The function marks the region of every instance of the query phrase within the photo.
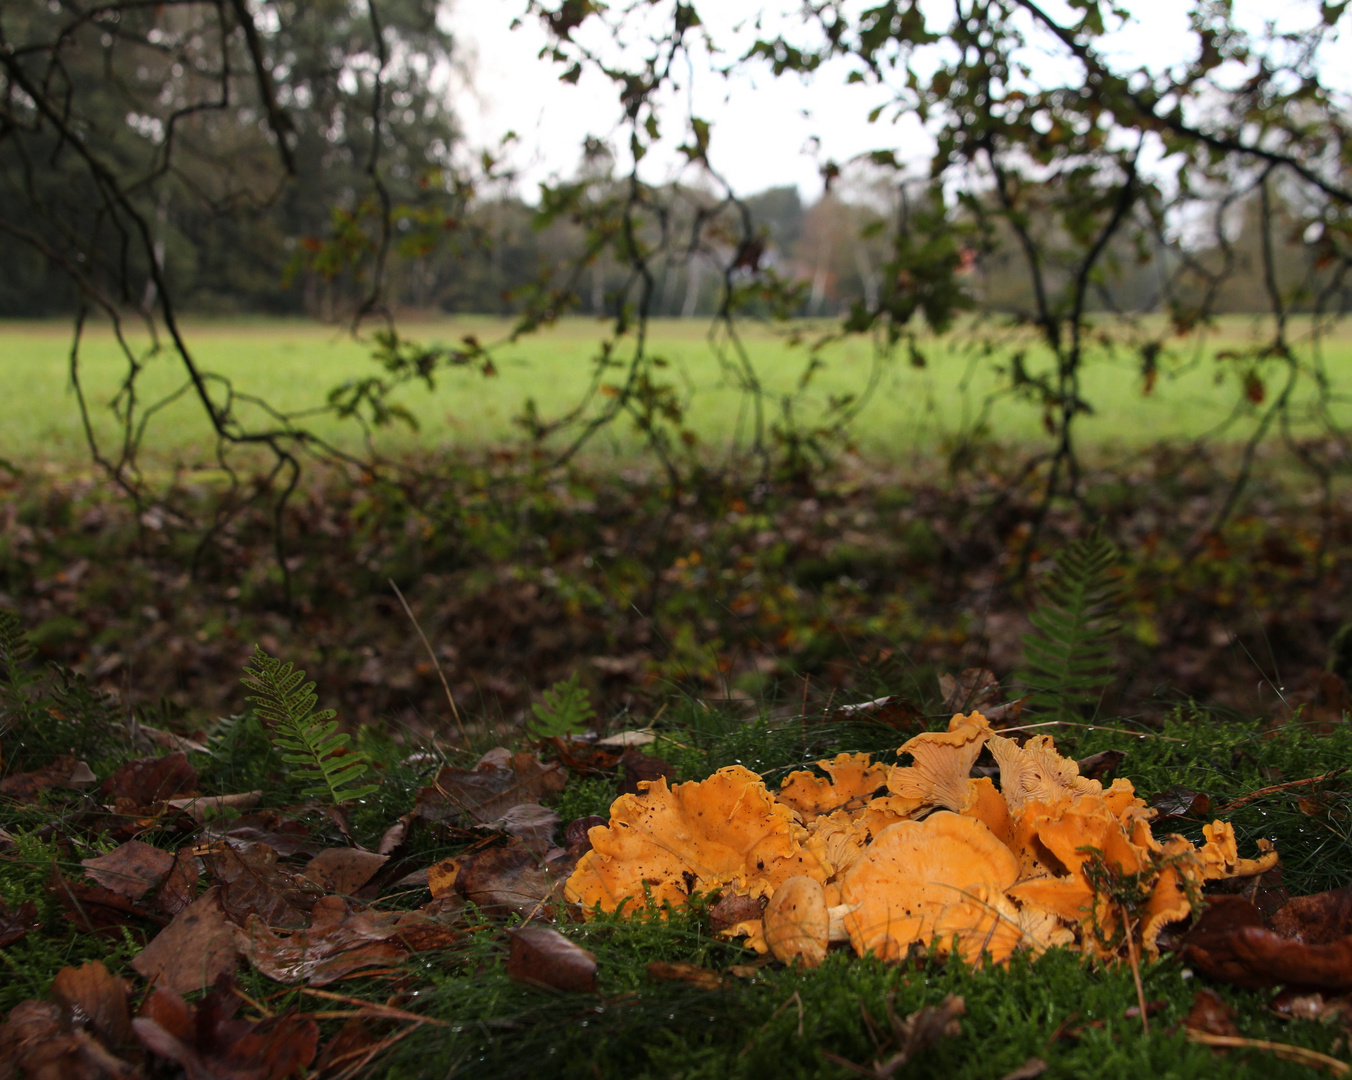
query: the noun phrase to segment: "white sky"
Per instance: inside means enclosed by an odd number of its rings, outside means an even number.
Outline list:
[[[867,122],[868,111],[888,98],[882,88],[845,84],[850,65],[841,63],[819,70],[808,84],[792,74],[776,79],[765,66],[750,65],[746,74],[727,80],[707,70],[682,78],[682,92],[693,95],[693,111],[682,100],[669,110],[663,133],[666,145],[644,161],[648,180],[672,178],[682,160],[673,149],[684,137],[683,123],[688,111],[713,123],[710,160],[740,194],[792,182],[809,201],[821,191],[817,160],[843,161],[860,152],[885,147],[903,157],[924,155],[929,141],[913,117],[892,126],[886,113],[875,125]],[[474,148],[496,146],[504,133],[513,129],[519,138],[508,159],[521,171],[517,194],[533,202],[538,182],[572,175],[580,159],[580,145],[588,135],[605,138],[613,133],[619,113],[614,86],[596,72],[587,72],[576,86],[559,83],[560,65],[536,58],[547,37],[535,18],[525,19],[515,31],[509,25],[525,8],[524,0],[455,0],[447,21],[468,61],[470,85],[457,90],[455,106]],[[1146,64],[1153,69],[1186,60],[1194,46],[1186,31],[1186,0],[1123,0],[1136,20],[1115,35],[1105,51],[1125,70]],[[750,42],[748,29],[738,36],[735,27],[764,7],[763,0],[706,0],[695,5],[719,42]],[[1302,0],[1236,0],[1236,22],[1254,31],[1272,17],[1300,26],[1310,22],[1316,5]],[[1352,34],[1325,57],[1325,71],[1352,72]],[[821,141],[815,159],[810,149],[814,136]],[[1061,3],[1048,3],[1052,14],[1061,15]],[[783,0],[774,7],[795,8],[791,0]]]

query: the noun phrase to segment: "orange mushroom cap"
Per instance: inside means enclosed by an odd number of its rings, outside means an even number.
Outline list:
[[[871,762],[870,754],[862,753],[841,753],[833,759],[815,762],[829,777],[819,777],[807,770],[796,771],[787,776],[776,795],[776,799],[798,811],[804,823],[809,824],[818,817],[842,809],[859,808],[887,783],[888,766]]]
[[[887,961],[901,958],[912,943],[927,944],[938,937],[940,949],[948,949],[955,937],[958,951],[968,959],[977,959],[984,950],[1002,960],[1020,940],[1015,910],[1002,894],[1018,879],[1018,861],[981,821],[940,810],[921,821],[904,821],[884,829],[840,881],[842,901],[855,908],[844,916],[844,925],[858,954],[872,953]]]
[[[565,896],[587,909],[615,910],[627,901],[641,908],[649,896],[656,905],[682,906],[690,896],[729,886],[748,895],[767,896],[785,879],[802,873],[824,880],[828,871],[801,845],[807,834],[789,807],[777,804],[756,774],[740,766],[729,766],[703,781],[679,784],[669,790],[664,779],[651,782],[641,794],[620,796],[612,806],[610,824],[589,830],[592,850],[583,856],[565,885]]]
[[[970,772],[983,746],[992,733],[989,723],[978,711],[968,715],[954,714],[946,732],[924,732],[907,741],[897,752],[912,754],[913,764],[907,767],[892,767],[886,783],[890,791],[904,799],[916,800],[918,805],[943,807],[953,811],[963,811],[971,797]]]
[[[764,939],[775,958],[788,965],[798,961],[808,967],[818,966],[825,958],[829,943],[830,916],[822,883],[808,876],[800,875],[788,879],[778,886],[767,905],[762,918]]]
[[[1081,777],[1076,761],[1062,757],[1056,750],[1051,736],[1033,736],[1021,748],[1013,739],[991,734],[987,743],[1000,769],[1000,787],[1012,814],[1017,814],[1028,801],[1053,803],[1080,795],[1102,793],[1102,785],[1097,781]]]

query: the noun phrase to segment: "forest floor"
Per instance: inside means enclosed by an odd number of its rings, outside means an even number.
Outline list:
[[[267,501],[247,507],[208,537],[180,522],[214,520],[214,488],[186,485],[165,508],[138,513],[89,478],[34,473],[0,482],[0,608],[16,615],[35,654],[1,689],[0,956],[13,976],[0,994],[0,1062],[44,1044],[80,1077],[163,1075],[166,1060],[211,1077],[211,1054],[238,1043],[237,1076],[813,1076],[898,1074],[972,1077],[1214,1075],[1221,1052],[1232,1075],[1298,1076],[1348,1060],[1343,978],[1298,1001],[1197,973],[1173,953],[1142,966],[1139,992],[1129,964],[1092,965],[1063,948],[992,970],[926,953],[894,965],[836,950],[815,970],[768,962],[718,934],[718,914],[701,902],[664,920],[580,920],[557,901],[560,878],[616,795],[645,779],[695,780],[737,763],[778,784],[791,769],[846,751],[888,760],[918,730],[944,726],[955,707],[993,708],[1018,695],[1023,636],[1058,554],[1094,520],[1117,545],[1123,594],[1113,682],[1078,723],[1060,716],[1050,730],[1070,758],[1122,750],[1118,771],[1174,830],[1199,843],[1204,820],[1229,820],[1246,858],[1260,838],[1276,843],[1283,869],[1248,893],[1266,919],[1288,899],[1346,886],[1351,870],[1348,684],[1327,666],[1331,638],[1352,609],[1352,493],[1324,503],[1265,460],[1225,525],[1215,530],[1233,463],[1191,447],[1163,447],[1083,477],[1081,503],[1054,503],[1029,549],[1041,492],[989,463],[955,479],[848,461],[810,487],[711,475],[681,492],[640,474],[537,473],[523,457],[447,458],[404,487],[316,472],[285,508],[279,535]],[[323,706],[334,707],[376,791],[345,801],[288,760],[248,707],[240,676],[256,645],[307,672]],[[578,992],[558,973],[577,958],[512,959],[514,926],[543,917],[594,956],[596,981]],[[147,950],[209,893],[226,955],[171,939],[183,962],[146,961]],[[218,968],[234,977],[189,1004],[149,991],[145,973],[188,993]],[[506,825],[502,810],[543,803],[546,838]],[[575,676],[587,707],[561,718],[559,684]],[[490,796],[462,785],[500,773],[512,779]],[[1321,931],[1343,949],[1347,928],[1330,915]],[[619,745],[571,741],[576,726]],[[1225,1003],[1208,1021],[1203,987]],[[841,709],[891,695],[888,709]]]

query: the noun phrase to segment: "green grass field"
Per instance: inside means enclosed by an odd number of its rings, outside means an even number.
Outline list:
[[[547,419],[569,408],[585,390],[605,323],[577,317],[496,352],[497,378],[459,370],[442,375],[433,394],[418,384],[402,392],[402,400],[420,420],[421,434],[382,434],[382,448],[481,447],[518,437],[512,419],[531,395]],[[1202,348],[1181,341],[1163,358],[1154,394],[1143,395],[1138,353],[1128,344],[1096,361],[1084,374],[1084,396],[1097,412],[1080,420],[1081,444],[1107,453],[1164,439],[1195,438],[1222,423],[1242,397],[1237,362],[1216,361],[1215,352],[1257,344],[1263,328],[1237,315],[1226,319]],[[986,355],[956,334],[920,342],[929,363],[922,369],[911,365],[904,352],[884,367],[877,391],[855,427],[859,449],[870,455],[903,460],[932,453],[979,415],[984,397],[1007,383],[1008,356],[1019,347],[1027,350],[1027,366],[1035,375],[1048,361],[1028,336],[1009,335]],[[342,329],[298,321],[241,318],[187,323],[188,339],[202,368],[230,378],[236,392],[253,394],[286,411],[322,404],[327,389],[345,379],[378,373],[369,344],[355,340]],[[87,454],[69,374],[70,325],[52,321],[0,323],[0,456],[19,463],[79,464]],[[650,350],[666,358],[701,439],[715,452],[749,431],[749,403],[721,369],[707,341],[708,322],[667,320],[654,323]],[[781,398],[794,390],[806,360],[805,349],[789,347],[781,333],[748,325],[744,345],[768,393],[764,403],[766,423],[778,418]],[[794,413],[809,423],[831,395],[857,393],[866,385],[873,362],[872,344],[857,338],[824,351],[826,365]],[[187,393],[154,416],[148,445],[162,462],[202,461],[209,435],[199,404]],[[110,400],[126,368],[109,331],[98,325],[85,335],[80,375],[93,403]],[[1040,404],[1006,397],[989,414],[990,433],[1004,441],[1026,444],[1045,439]],[[404,334],[422,342],[453,342],[468,332],[489,343],[506,337],[507,322],[483,318],[459,318],[403,325]],[[1325,345],[1325,367],[1341,397],[1333,419],[1352,424],[1352,333],[1342,331]],[[182,385],[183,371],[172,351],[149,357],[141,390],[146,403]],[[605,434],[590,450],[598,458],[628,457],[633,449],[632,428],[624,423]],[[319,416],[309,422],[318,433],[350,447],[358,444],[356,426]],[[1258,409],[1249,405],[1225,436],[1237,440],[1252,431]],[[116,432],[111,416],[101,409],[95,429],[106,439]],[[1266,391],[1269,402],[1279,386],[1274,367]],[[1312,391],[1306,381],[1295,401],[1309,403]]]

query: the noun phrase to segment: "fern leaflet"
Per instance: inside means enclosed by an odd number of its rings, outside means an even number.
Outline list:
[[[377,784],[359,784],[371,767],[366,755],[346,749],[350,736],[339,732],[335,710],[329,709],[314,711],[317,701],[314,682],[304,683],[304,671],[296,671],[291,663],[272,657],[256,645],[254,655],[246,665],[242,682],[256,693],[247,698],[271,733],[272,740],[284,762],[301,766],[303,779],[309,782],[303,789],[304,794],[330,800],[335,805],[365,797],[378,789]]]
[[[1112,676],[1114,660],[1113,644],[1120,627],[1120,614],[1123,598],[1120,582],[1114,573],[1118,563],[1118,549],[1097,530],[1071,544],[1057,557],[1056,566],[1043,588],[1042,599],[1029,617],[1034,629],[1023,637],[1023,682],[1031,689],[1032,708],[1080,717],[1087,708],[1092,714]]]
[[[568,680],[560,680],[542,694],[543,702],[531,704],[536,721],[531,726],[532,733],[541,738],[559,737],[586,731],[596,714],[591,704],[588,692],[580,685],[576,670]]]

